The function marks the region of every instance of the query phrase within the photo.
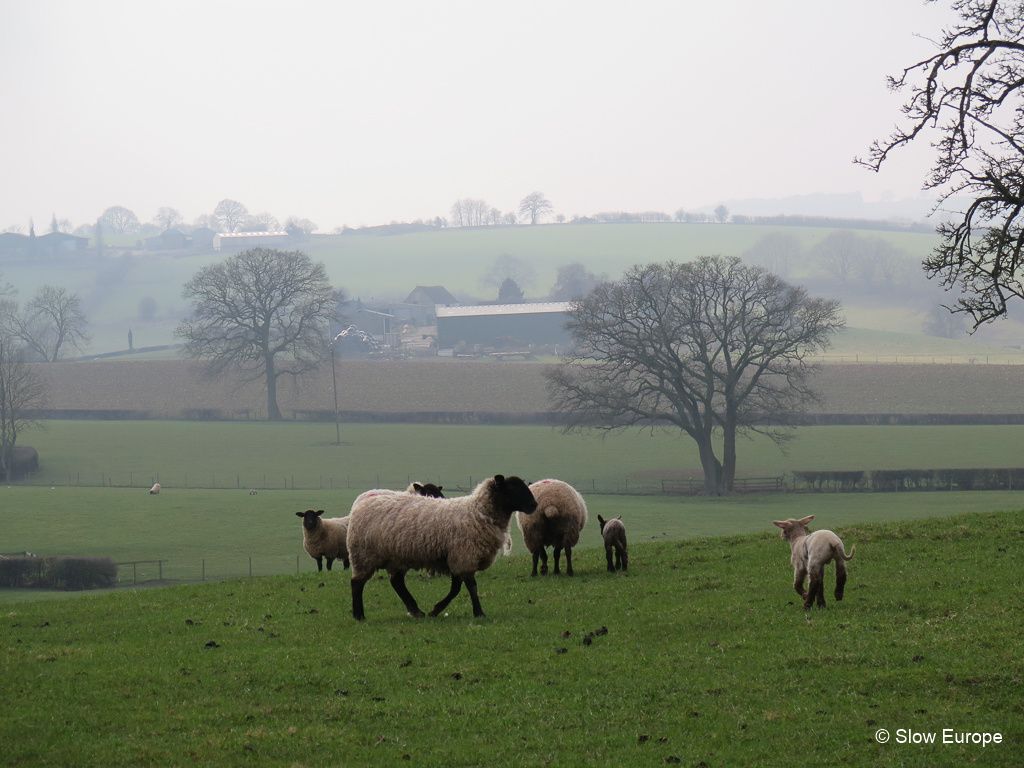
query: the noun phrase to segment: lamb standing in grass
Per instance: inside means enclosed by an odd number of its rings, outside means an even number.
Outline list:
[[[587,510],[582,496],[571,486],[559,480],[547,479],[531,484],[530,489],[538,504],[537,514],[530,516],[520,513],[517,517],[517,523],[523,535],[526,548],[533,554],[533,567],[532,576],[538,576],[538,559],[542,563],[540,573],[544,575],[548,573],[546,547],[554,547],[554,574],[559,574],[559,557],[564,547],[566,558],[566,574],[570,577],[574,575],[570,550],[578,544],[579,536],[587,521]]]
[[[619,569],[626,571],[628,567],[628,556],[625,526],[621,521],[621,516],[606,521],[601,515],[597,515],[600,525],[606,553],[608,571],[613,573]],[[613,560],[613,549],[614,551],[614,563]]]
[[[151,488],[149,492],[152,495],[157,495],[160,493],[161,487],[159,483],[155,483]]]
[[[319,571],[323,571],[323,558],[327,559],[327,570],[331,572],[334,559],[342,560],[344,568],[349,568],[350,562],[347,541],[349,517],[322,519],[323,511],[308,510],[304,512],[295,512],[297,516],[303,518],[303,547],[312,558],[316,560]]]
[[[773,521],[775,525],[782,529],[781,537],[789,542],[791,549],[791,562],[794,568],[794,589],[804,600],[803,608],[808,611],[816,600],[819,607],[825,607],[824,590],[824,568],[831,560],[836,562],[836,577],[835,600],[842,601],[847,577],[846,562],[854,557],[856,546],[847,557],[842,540],[830,530],[809,531],[807,525],[815,516],[811,515],[799,520]],[[803,588],[805,578],[809,575],[810,579],[807,591]]]
[[[470,495],[451,499],[435,498],[395,492],[366,492],[355,500],[350,515],[348,542],[352,571],[353,616],[358,620],[364,619],[363,591],[365,584],[379,568],[387,570],[393,587],[412,617],[424,616],[405,584],[405,575],[409,570],[427,568],[452,574],[451,590],[431,611],[431,616],[439,615],[458,594],[464,582],[469,590],[475,618],[485,616],[479,601],[475,572],[489,568],[504,543],[512,514],[518,510],[528,514],[537,508],[537,503],[525,482],[519,478],[497,475],[480,483]]]

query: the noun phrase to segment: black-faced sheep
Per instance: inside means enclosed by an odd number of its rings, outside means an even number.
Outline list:
[[[312,558],[316,560],[319,572],[323,570],[323,558],[327,559],[327,570],[331,572],[334,559],[340,559],[343,563],[343,567],[348,568],[350,564],[347,540],[349,517],[322,519],[323,511],[308,510],[304,512],[295,512],[297,516],[303,518],[303,547]]]
[[[566,555],[566,575],[574,576],[570,549],[577,545],[580,533],[587,521],[587,510],[582,496],[571,486],[559,480],[547,479],[530,484],[530,490],[536,499],[538,507],[535,515],[518,514],[517,523],[523,535],[525,546],[533,554],[533,565],[532,576],[538,576],[538,560],[542,561],[540,572],[544,576],[548,573],[546,547],[554,547],[554,574],[560,574],[559,559],[563,547]]]
[[[601,515],[597,515],[600,526],[605,548],[607,563],[607,570],[613,573],[619,569],[624,571],[628,569],[628,556],[625,526],[621,521],[621,516],[606,521]]]
[[[160,493],[161,487],[159,483],[155,483],[151,488],[149,492],[152,495],[156,495]]]
[[[789,542],[791,549],[791,562],[794,568],[794,589],[804,600],[803,608],[807,610],[817,601],[818,607],[825,607],[824,590],[824,567],[834,559],[836,565],[835,600],[842,601],[847,577],[846,562],[854,557],[856,546],[847,557],[842,540],[830,530],[809,531],[807,525],[815,516],[811,515],[799,520],[773,521],[775,525],[782,529],[781,537]],[[804,579],[809,575],[809,588],[804,590]]]
[[[363,590],[365,584],[379,568],[388,571],[392,587],[402,600],[411,616],[424,616],[405,584],[405,575],[409,570],[429,568],[452,575],[451,590],[431,611],[431,617],[440,614],[459,593],[464,582],[469,592],[475,617],[485,616],[479,601],[475,573],[489,567],[504,544],[511,516],[516,510],[530,514],[538,505],[525,482],[519,478],[497,475],[480,483],[470,495],[450,499],[434,498],[396,492],[366,492],[355,500],[350,515],[348,542],[352,571],[353,616],[358,620],[364,619]]]

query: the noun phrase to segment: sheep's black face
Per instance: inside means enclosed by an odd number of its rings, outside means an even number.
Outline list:
[[[440,498],[445,498],[443,494],[443,486],[440,486],[430,483],[423,484],[413,483],[414,489],[417,494],[425,497]]]
[[[528,484],[520,478],[516,476],[506,478],[497,474],[494,478],[496,491],[503,501],[503,505],[512,510],[529,514],[537,510],[538,504],[529,488]]]
[[[324,511],[322,510],[318,511],[308,510],[305,512],[295,512],[296,515],[303,518],[303,527],[310,532],[317,530],[319,523],[319,518],[323,515]]]

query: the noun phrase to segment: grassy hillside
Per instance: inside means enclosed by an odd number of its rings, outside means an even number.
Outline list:
[[[633,545],[629,576],[590,570],[573,578],[528,578],[525,556],[501,559],[480,580],[485,619],[473,620],[464,594],[438,619],[410,620],[385,579],[372,580],[366,591],[367,622],[352,621],[345,575],[309,573],[13,606],[0,623],[1,735],[7,765],[341,765],[504,766],[653,765],[758,766],[1015,764],[1024,746],[1024,717],[1020,705],[1020,561],[1024,514],[1017,512],[837,529],[849,546],[858,546],[844,602],[835,603],[827,580],[829,608],[805,613],[794,603],[788,547],[774,534]],[[907,744],[898,740],[909,731],[941,735],[942,731],[999,734],[999,743]],[[439,598],[446,585],[415,577],[409,587],[424,605]]]

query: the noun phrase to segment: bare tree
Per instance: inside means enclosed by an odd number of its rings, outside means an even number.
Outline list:
[[[174,228],[178,228],[185,224],[185,220],[179,211],[173,207],[163,206],[158,208],[153,222],[159,227],[161,232]]]
[[[716,218],[719,223],[725,223],[728,221],[730,212],[728,208],[724,205],[720,205],[714,209],[714,213]]]
[[[277,383],[280,376],[298,377],[317,368],[329,343],[329,323],[336,315],[339,297],[331,288],[324,265],[312,262],[309,256],[299,251],[286,252],[259,247],[245,251],[197,272],[184,287],[182,296],[195,304],[194,312],[175,328],[175,335],[184,340],[184,353],[190,358],[208,360],[206,374],[214,379],[232,371],[240,371],[243,382],[263,380],[267,391],[269,420],[276,421],[282,418],[277,402]],[[287,359],[287,364],[278,365],[281,358]]]
[[[211,214],[202,214],[193,221],[193,229],[204,228],[210,229],[216,232],[220,231],[220,225],[215,216]]]
[[[45,408],[47,392],[45,379],[25,361],[23,350],[16,340],[0,330],[0,473],[8,483],[11,479],[11,473],[17,439],[23,431],[42,425],[32,412]]]
[[[811,257],[820,270],[837,278],[844,285],[857,267],[864,249],[863,238],[849,230],[838,230],[832,232],[812,248]]]
[[[73,223],[68,219],[58,219],[54,213],[51,220],[48,231],[51,233],[59,233],[70,234],[74,229]]]
[[[534,288],[536,284],[536,272],[530,264],[523,259],[507,253],[503,253],[496,258],[494,263],[487,273],[480,280],[481,284],[498,288],[509,278],[520,288]]]
[[[770,233],[763,236],[741,255],[748,262],[760,265],[770,272],[784,278],[788,276],[793,262],[799,259],[802,250],[800,241],[795,235],[782,233]]]
[[[284,229],[289,232],[297,232],[303,236],[308,236],[315,232],[318,228],[317,224],[308,219],[291,216],[285,220]]]
[[[500,283],[497,300],[501,304],[511,304],[524,302],[524,292],[512,277],[507,277]]]
[[[113,206],[106,209],[99,218],[98,223],[102,224],[104,231],[116,234],[136,233],[141,229],[141,225],[136,215],[130,210],[122,206]]]
[[[541,192],[536,191],[526,196],[520,203],[519,208],[519,214],[528,219],[531,225],[537,224],[542,217],[553,211],[552,203],[545,198]]]
[[[248,209],[241,203],[231,199],[223,199],[216,205],[213,214],[222,232],[233,233],[243,224],[248,215]]]
[[[810,382],[815,368],[808,357],[829,346],[832,334],[843,326],[838,302],[809,298],[804,289],[793,287],[759,267],[743,264],[739,259],[712,256],[681,265],[673,262],[633,266],[620,281],[600,284],[570,308],[567,326],[576,345],[571,355],[545,372],[553,407],[565,416],[565,430],[680,429],[696,442],[705,476],[704,493],[717,496],[732,490],[736,467],[736,436],[759,431],[781,445],[793,434],[786,426],[790,417],[816,398]],[[717,457],[713,439],[719,433],[723,439],[722,460]]]
[[[551,298],[556,301],[567,301],[584,296],[600,283],[608,280],[608,275],[604,273],[597,275],[587,271],[582,263],[576,262],[558,267],[555,285],[551,289]]]
[[[63,287],[43,285],[23,308],[19,308],[16,302],[9,300],[0,301],[0,333],[5,333],[23,346],[31,357],[46,362],[55,362],[64,358],[69,349],[83,350],[91,339],[85,329],[89,323],[81,309],[79,294],[71,294]]]
[[[1024,207],[1021,196],[1021,169],[1024,162],[1024,5],[1014,0],[955,0],[952,7],[960,14],[957,22],[943,31],[934,54],[905,68],[898,77],[889,77],[889,90],[908,93],[902,109],[904,121],[887,139],[873,142],[866,158],[856,161],[877,172],[892,153],[920,139],[936,148],[936,158],[924,186],[940,192],[940,207],[960,197],[970,200],[965,210],[947,211],[951,218],[937,227],[942,241],[923,264],[927,275],[938,278],[945,287],[962,289],[953,310],[971,315],[975,327],[1006,314],[1008,301],[1024,297],[1020,271],[1024,265]]]
[[[281,225],[277,218],[265,211],[260,213],[249,216],[241,227],[241,231],[260,232],[277,231],[281,230]],[[313,228],[315,231],[315,224]]]

